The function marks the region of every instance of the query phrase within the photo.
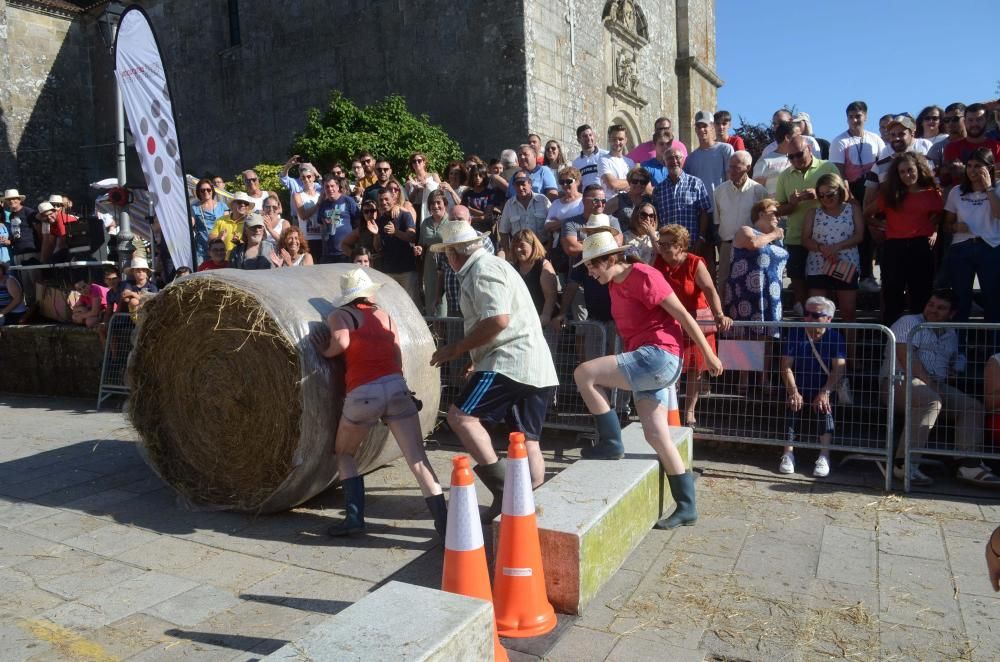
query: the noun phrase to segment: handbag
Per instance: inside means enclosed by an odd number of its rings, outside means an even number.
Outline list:
[[[853,405],[853,395],[850,386],[849,379],[845,376],[840,379],[834,390],[837,394],[838,398],[838,403],[846,405]],[[830,372],[818,351],[811,337],[806,332],[806,337],[809,342],[810,346],[815,357],[823,371],[829,378]]]
[[[847,260],[841,259],[834,263],[826,262],[824,269],[824,274],[838,280],[847,283],[852,283],[856,277],[857,267]]]

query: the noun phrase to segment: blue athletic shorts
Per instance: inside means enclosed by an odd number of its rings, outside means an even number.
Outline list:
[[[487,422],[494,423],[506,420],[511,427],[524,434],[527,440],[536,441],[540,440],[542,429],[548,406],[553,398],[554,387],[534,387],[513,380],[500,373],[488,371],[474,373],[455,402],[456,406],[466,414]]]

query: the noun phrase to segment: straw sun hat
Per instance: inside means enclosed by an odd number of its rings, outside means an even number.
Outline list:
[[[439,232],[442,239],[441,243],[435,244],[430,247],[431,252],[443,252],[448,248],[468,244],[482,239],[487,234],[477,232],[469,222],[464,220],[449,220],[441,223],[439,227]]]
[[[341,296],[333,303],[337,308],[346,305],[355,300],[361,298],[371,298],[382,286],[382,284],[374,283],[366,272],[360,268],[356,268],[340,276]]]
[[[628,246],[619,246],[616,240],[615,235],[610,232],[604,231],[599,231],[587,236],[583,243],[583,248],[580,261],[573,266],[579,266],[589,261],[602,256],[624,252],[628,249]]]

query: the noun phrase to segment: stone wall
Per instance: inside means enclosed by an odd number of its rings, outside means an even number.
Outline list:
[[[244,0],[239,3],[240,45],[230,45],[227,2],[207,3],[197,6],[165,0],[143,0],[156,29],[171,80],[185,166],[189,173],[219,172],[227,176],[260,161],[283,161],[295,131],[303,126],[307,108],[324,106],[334,88],[361,105],[394,93],[404,94],[413,112],[428,114],[433,122],[443,125],[468,150],[490,155],[515,140],[519,142],[528,129],[524,95],[524,20],[516,3],[487,0],[471,3],[444,3],[434,0],[293,0],[279,5],[263,0]]]
[[[31,205],[55,192],[79,196],[86,192],[89,177],[96,173],[97,150],[83,147],[94,144],[94,106],[90,66],[91,51],[98,36],[92,21],[81,15],[40,9],[29,4],[0,0],[0,129],[0,182],[4,188],[16,187],[28,196]]]
[[[678,113],[682,120],[675,123],[675,133],[689,146],[697,141],[694,136],[693,117],[699,110],[716,111],[717,90],[722,84],[715,71],[716,61],[715,34],[715,0],[676,0],[677,10],[677,73],[679,82]]]
[[[649,139],[655,119],[662,115],[677,118],[678,81],[674,69],[676,51],[674,2],[628,3],[638,7],[646,26],[645,38],[635,45],[606,26],[602,16],[620,3],[603,0],[564,0],[560,2],[525,0],[528,104],[531,129],[541,135],[544,141],[552,137],[559,141],[569,156],[580,152],[574,129],[581,124],[588,123],[596,130],[601,147],[606,147],[606,128],[617,119],[629,128],[630,143],[634,145]],[[609,94],[607,87],[616,83],[620,57],[630,57],[636,53],[634,67],[636,76],[634,98],[617,98]]]

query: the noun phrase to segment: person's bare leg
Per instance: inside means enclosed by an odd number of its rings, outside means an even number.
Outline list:
[[[335,450],[337,457],[338,476],[341,481],[357,476],[358,472],[354,457],[360,445],[368,435],[370,428],[365,425],[356,425],[341,417],[338,427],[335,445]]]
[[[574,378],[581,396],[591,414],[600,415],[610,411],[610,407],[607,396],[600,387],[615,388],[627,390],[632,388],[618,366],[616,356],[604,356],[586,362],[578,366],[574,372]]]
[[[686,393],[685,402],[685,425],[690,425],[696,423],[696,406],[700,396],[700,391],[702,380],[702,372],[696,367],[687,369],[685,389]]]
[[[670,436],[667,409],[656,400],[645,398],[636,399],[636,404],[645,439],[655,451],[667,475],[677,475],[685,473],[687,470],[679,453]]]
[[[442,494],[443,491],[439,481],[427,457],[421,436],[418,416],[414,415],[405,419],[385,421],[388,426],[405,458],[410,469],[416,479],[424,498]]]
[[[477,464],[486,465],[498,462],[498,457],[492,445],[491,437],[478,418],[466,414],[454,405],[451,405],[448,412],[447,419],[449,426],[459,438],[466,450],[470,453]]]
[[[540,449],[540,442],[536,440],[526,440],[526,446],[530,473],[532,485],[532,489],[536,489],[544,483],[545,471],[545,466],[544,457]]]

